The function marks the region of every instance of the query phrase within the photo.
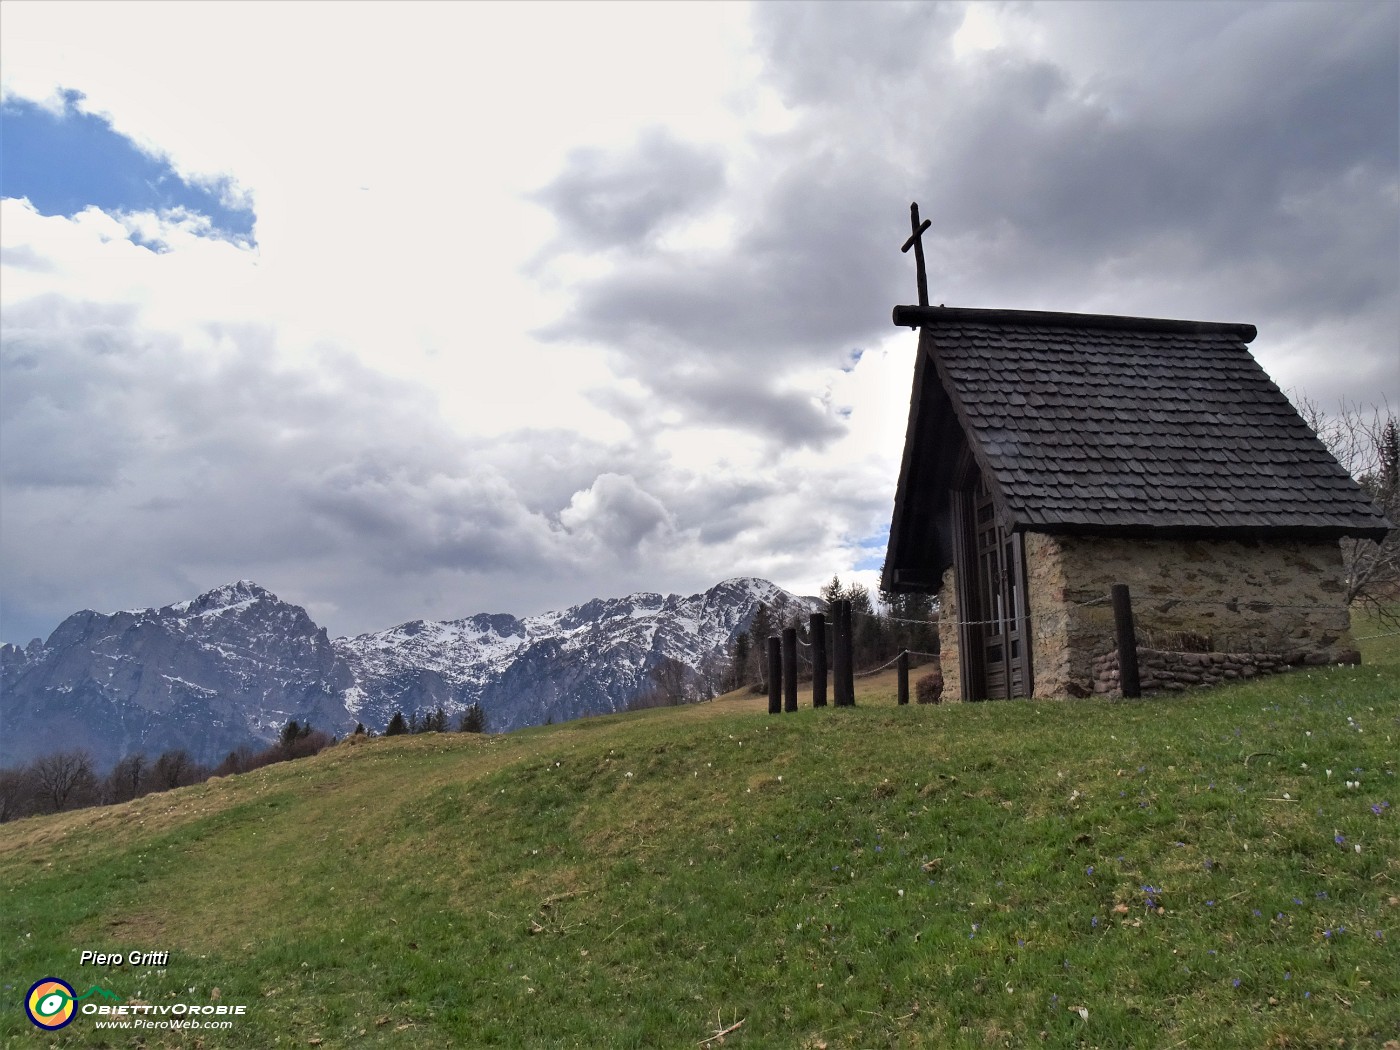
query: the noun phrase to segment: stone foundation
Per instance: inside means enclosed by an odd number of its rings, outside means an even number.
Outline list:
[[[961,665],[959,641],[957,593],[954,570],[950,567],[945,571],[940,588],[939,638],[940,642],[940,656],[944,685],[942,696],[943,702],[955,702],[963,699],[961,691]]]
[[[1239,674],[1246,665],[1260,673],[1261,662],[1233,659],[1240,655],[1280,660],[1284,666],[1349,662],[1354,656],[1340,547],[1337,542],[1281,541],[1264,542],[1077,537],[1024,534],[1035,697],[1094,696],[1101,671],[1095,662],[1117,648],[1109,592],[1115,582],[1129,585],[1139,645],[1145,651],[1194,657],[1230,657],[1220,667]],[[946,700],[961,700],[955,577],[952,568],[942,578],[940,627]],[[1178,676],[1181,687],[1195,683]]]
[[[1210,652],[1202,653],[1164,651],[1138,647],[1140,689],[1144,696],[1165,692],[1174,692],[1197,686],[1210,686],[1282,672],[1298,666],[1315,666],[1328,662],[1321,654],[1233,653]],[[1094,695],[1121,695],[1119,656],[1115,649],[1094,659]],[[1360,653],[1352,649],[1339,654],[1339,663],[1360,664]]]

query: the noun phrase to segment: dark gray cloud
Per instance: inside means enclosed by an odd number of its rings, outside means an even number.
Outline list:
[[[618,156],[595,148],[572,151],[561,174],[532,196],[552,212],[560,224],[560,233],[572,245],[592,250],[619,248],[637,249],[670,223],[715,201],[724,185],[724,165],[717,153],[678,141],[667,130],[654,128],[641,133],[629,154]]]
[[[1135,313],[1251,321],[1262,331],[1256,348],[1269,368],[1271,348],[1319,339],[1318,356],[1336,355],[1344,335],[1347,367],[1317,370],[1323,401],[1349,395],[1400,397],[1395,365],[1400,314],[1400,59],[1400,8],[1393,4],[1052,4],[1008,8],[1042,37],[1037,47],[1007,46],[958,58],[952,40],[964,16],[961,4],[756,4],[752,18],[766,76],[795,114],[790,131],[751,140],[769,181],[729,186],[714,208],[742,216],[731,246],[713,252],[642,252],[617,258],[608,273],[580,286],[574,308],[544,334],[596,342],[617,352],[620,368],[688,422],[720,417],[774,441],[829,441],[842,424],[783,394],[782,378],[793,366],[827,365],[887,334],[890,305],[914,300],[911,258],[898,254],[911,198],[934,223],[926,238],[932,300],[951,304]],[[731,411],[674,378],[690,367],[704,372],[712,390],[746,389],[743,411]],[[614,158],[614,178],[627,166],[651,170],[641,150],[632,158]],[[563,248],[588,254],[594,242],[565,233]]]
[[[960,3],[893,2],[873,4],[860,0],[834,0],[817,4],[758,4],[752,13],[756,45],[768,58],[767,73],[787,104],[797,106],[832,103],[843,107],[887,104],[886,90],[870,74],[878,71],[888,82],[917,76],[932,63],[950,57],[950,39],[964,18]],[[878,107],[872,116],[881,117]]]
[[[869,311],[880,301],[888,277],[899,268],[896,242],[894,260],[870,269],[852,267],[848,260],[887,256],[898,226],[877,210],[867,188],[890,180],[875,161],[842,165],[840,156],[824,153],[792,161],[764,201],[763,217],[739,235],[733,247],[719,255],[664,253],[626,260],[615,272],[582,285],[576,310],[543,334],[555,338],[584,338],[629,351],[642,362],[693,349],[736,363],[804,358],[819,365],[814,350],[835,362],[832,348],[869,331]]]
[[[1226,23],[1217,36],[1198,35],[1179,52],[1172,75],[1153,67],[1166,61],[1147,29],[1129,42],[1114,19],[1104,45],[1118,48],[1125,70],[1102,74],[1091,90],[1048,63],[993,56],[965,82],[941,129],[937,156],[923,167],[938,235],[960,236],[1004,226],[1016,234],[1030,264],[1045,270],[1049,252],[1085,266],[1166,235],[1190,239],[1202,262],[1288,259],[1304,278],[1304,254],[1325,231],[1315,230],[1310,198],[1346,180],[1367,187],[1366,202],[1380,218],[1399,164],[1395,8],[1361,6],[1347,9],[1272,5]],[[1079,24],[1075,5],[1065,5],[1075,31],[1093,38],[1097,23]],[[1331,238],[1371,234],[1371,222],[1356,230],[1330,229]],[[1203,83],[1220,89],[1203,94]]]
[[[845,158],[821,151],[791,163],[763,201],[763,217],[739,234],[733,247],[714,256],[658,251],[626,258],[606,276],[580,283],[575,307],[539,335],[547,339],[590,341],[614,350],[619,370],[651,390],[656,408],[678,410],[686,423],[734,425],[775,443],[823,445],[842,433],[840,421],[828,409],[787,389],[786,372],[789,367],[830,368],[844,364],[854,346],[872,337],[872,319],[888,315],[890,290],[901,275],[898,215],[877,214],[879,202],[867,189],[889,179],[879,160]]]
[[[607,387],[591,393],[593,402],[620,418],[627,419],[635,435],[651,441],[671,427],[668,421],[679,415],[712,428],[731,428],[739,435],[760,435],[767,444],[788,448],[820,447],[841,434],[841,428],[830,408],[805,392],[779,389],[780,376],[770,366],[747,369],[730,367],[692,355],[674,357],[663,354],[633,362],[630,374],[646,383],[649,393],[641,395]]]
[[[52,295],[6,312],[6,338],[0,350],[4,381],[0,386],[0,418],[3,422],[4,456],[0,463],[0,479],[11,488],[103,488],[112,485],[124,452],[132,438],[129,425],[117,419],[115,426],[85,425],[79,410],[102,400],[121,396],[121,390],[131,380],[89,364],[115,361],[121,355],[118,334],[131,323],[136,310],[126,307],[82,307]],[[56,325],[64,329],[72,342],[55,349],[51,333]]]

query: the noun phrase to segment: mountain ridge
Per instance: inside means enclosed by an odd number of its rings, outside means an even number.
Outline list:
[[[595,598],[571,607],[520,618],[507,613],[479,613],[447,621],[413,620],[379,631],[332,639],[304,610],[249,579],[221,585],[190,599],[155,608],[104,613],[84,609],[66,618],[44,641],[0,645],[0,709],[7,731],[0,743],[0,766],[82,745],[101,763],[109,764],[130,753],[184,747],[199,761],[214,762],[239,745],[269,743],[292,717],[333,733],[348,732],[358,722],[378,731],[397,710],[407,715],[442,708],[451,716],[480,703],[494,732],[625,709],[668,671],[669,686],[693,697],[705,693],[737,633],[747,630],[761,601],[782,621],[813,607],[817,599],[796,597],[766,580],[739,576],[689,596],[642,591],[618,598]]]

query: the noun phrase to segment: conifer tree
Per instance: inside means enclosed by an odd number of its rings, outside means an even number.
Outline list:
[[[745,681],[760,692],[766,689],[768,640],[775,631],[771,614],[766,603],[760,602],[754,616],[749,632],[749,645],[748,666]]]
[[[745,685],[748,668],[750,648],[750,639],[748,633],[741,633],[734,640],[731,652],[727,688],[733,690]]]

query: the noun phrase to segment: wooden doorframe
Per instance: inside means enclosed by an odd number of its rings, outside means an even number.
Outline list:
[[[977,530],[977,490],[981,475],[969,451],[965,450],[954,473],[954,490],[951,502],[954,563],[959,617],[960,682],[964,699],[977,700],[992,698],[986,653],[987,629],[981,622],[997,614],[984,607]],[[1022,534],[1006,530],[997,512],[996,523],[998,554],[1004,569],[1000,583],[1002,604],[1014,611],[1001,647],[1003,664],[998,679],[1001,684],[996,698],[1031,697],[1034,683],[1026,567]]]
[[[964,447],[953,475],[952,522],[954,569],[959,626],[958,633],[961,696],[966,700],[981,700],[985,695],[985,670],[981,656],[983,639],[980,627],[968,621],[979,620],[975,566],[976,561],[971,504],[979,473],[970,451]]]

